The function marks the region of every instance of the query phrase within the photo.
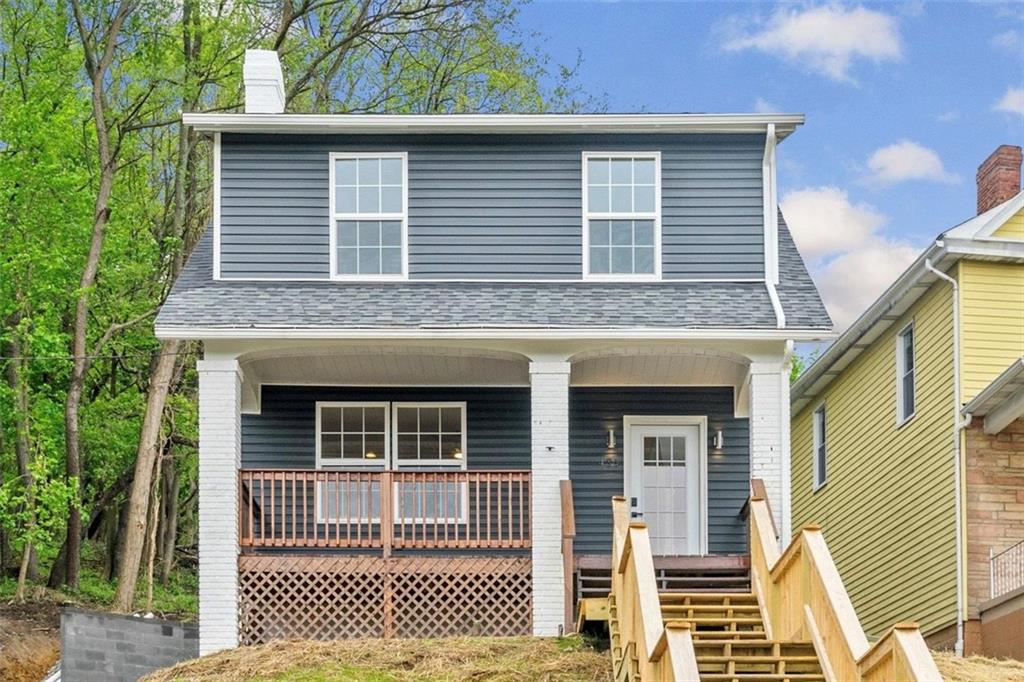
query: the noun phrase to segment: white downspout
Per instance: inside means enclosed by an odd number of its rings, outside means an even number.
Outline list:
[[[960,333],[959,308],[959,289],[957,280],[934,267],[930,259],[925,259],[925,268],[952,286],[953,361],[954,385],[953,445],[954,449],[955,524],[956,590],[956,633],[955,654],[960,657],[964,656],[963,579],[963,563],[961,470],[962,463],[961,440],[961,430],[970,424],[970,417],[961,418]]]

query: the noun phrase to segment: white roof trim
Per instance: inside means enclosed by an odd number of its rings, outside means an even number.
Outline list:
[[[983,416],[993,409],[999,406],[1000,402],[999,398],[1001,393],[1007,388],[1021,382],[1021,378],[1024,377],[1024,356],[1016,360],[987,386],[962,408],[962,413]]]
[[[743,133],[765,133],[769,124],[773,124],[780,140],[805,122],[803,114],[480,114],[422,115],[360,114],[261,114],[183,113],[183,122],[199,132],[364,133],[542,133],[597,133],[604,132],[653,133],[662,132],[685,133],[720,132]]]
[[[1024,190],[1012,198],[965,222],[945,232],[942,237],[961,239],[988,239],[1014,215],[1024,207]]]
[[[656,339],[672,340],[693,339],[744,340],[823,340],[832,336],[828,329],[716,329],[652,328],[646,327],[617,329],[540,327],[534,328],[499,328],[491,327],[469,328],[366,328],[345,329],[341,328],[247,327],[225,328],[157,326],[154,331],[158,339],[325,339],[513,339],[569,340],[582,339],[617,340]]]

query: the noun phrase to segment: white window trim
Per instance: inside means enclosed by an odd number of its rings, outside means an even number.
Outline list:
[[[408,176],[408,152],[370,152],[329,152],[329,222],[330,276],[332,280],[345,281],[391,281],[408,279],[408,193],[409,189]],[[402,213],[337,213],[336,208],[335,165],[338,159],[372,159],[397,158],[402,161]],[[337,221],[401,221],[401,255],[402,269],[401,274],[378,274],[374,275],[340,274],[337,270]]]
[[[610,152],[584,151],[582,157],[582,278],[586,280],[599,281],[641,281],[660,280],[662,276],[662,202],[661,151],[614,151]],[[655,160],[655,211],[651,213],[625,213],[599,212],[593,213],[589,212],[588,183],[588,161],[592,158],[647,158]],[[617,274],[611,273],[591,274],[589,258],[589,220],[654,220],[654,272],[649,274]]]
[[[895,338],[896,374],[896,423],[897,429],[913,419],[916,415],[917,403],[916,398],[917,356],[916,358],[917,337],[915,324],[912,320],[898,331]],[[913,365],[912,372],[914,379],[914,411],[908,415],[904,417],[904,402],[905,398],[903,384],[903,380],[905,372],[904,349],[903,350],[904,335],[908,329],[913,331],[913,344],[912,349]]]
[[[391,423],[395,424],[391,434],[391,452],[395,453],[389,462],[395,470],[403,469],[449,469],[466,470],[468,461],[467,442],[467,401],[415,401],[413,402],[393,402]],[[398,455],[398,425],[397,412],[399,408],[444,408],[446,407],[458,407],[461,412],[461,449],[464,456],[458,460],[440,460],[436,463],[424,463],[420,460],[399,460]]]
[[[451,470],[465,471],[468,465],[467,440],[467,401],[405,401],[407,402],[392,402],[392,422],[394,426],[391,433],[393,458],[390,464],[394,470],[424,471]],[[463,459],[424,464],[421,460],[399,460],[398,455],[398,421],[397,414],[399,408],[443,408],[445,407],[458,407],[461,412],[461,447]],[[461,515],[442,518],[438,517],[436,521],[451,524],[464,524],[468,522],[469,504],[469,486],[467,481],[459,486],[461,490]],[[396,520],[412,524],[435,521],[434,517],[428,519],[412,516],[399,517],[397,512],[400,508],[397,487],[394,492],[392,508],[396,511]]]
[[[812,465],[813,469],[812,492],[816,492],[826,485],[828,481],[828,414],[827,403],[821,402],[812,413]],[[821,472],[818,453],[823,444],[825,449],[825,471]],[[821,430],[824,425],[825,438],[823,443]]]
[[[316,470],[346,467],[355,467],[369,469],[386,469],[390,460],[390,414],[389,403],[385,401],[315,401],[315,450],[316,454],[315,461]],[[362,458],[357,459],[353,458],[323,458],[321,451],[321,411],[322,407],[358,407],[362,408],[371,407],[384,407],[384,452],[382,457],[375,461]]]

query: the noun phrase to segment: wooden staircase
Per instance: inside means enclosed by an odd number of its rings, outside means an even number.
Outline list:
[[[900,623],[872,644],[867,640],[818,526],[805,526],[781,553],[770,510],[756,483],[747,508],[750,530],[750,589],[744,590],[666,591],[657,579],[646,525],[630,522],[625,498],[613,498],[614,535],[608,617],[615,681],[756,682],[858,682],[928,682],[942,680],[916,624]]]
[[[826,679],[814,647],[811,643],[771,641],[765,630],[756,595],[749,592],[705,592],[693,593],[661,592],[659,596],[663,621],[667,622],[686,622],[689,626],[700,680],[719,682],[820,682]],[[639,662],[633,648],[627,653],[623,651],[616,606],[612,595],[609,608],[609,625],[616,680],[633,680],[639,677]]]

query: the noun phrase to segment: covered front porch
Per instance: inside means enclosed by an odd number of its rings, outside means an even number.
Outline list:
[[[611,496],[626,494],[636,517],[650,524],[654,553],[709,570],[717,562],[745,572],[746,532],[741,512],[751,477],[762,478],[784,528],[788,522],[786,397],[788,356],[785,342],[730,339],[677,342],[577,339],[528,343],[487,340],[372,345],[351,342],[209,341],[200,366],[200,604],[203,651],[280,637],[431,636],[454,634],[554,634],[572,627],[571,601],[586,589],[580,576],[610,559],[612,529]]]

